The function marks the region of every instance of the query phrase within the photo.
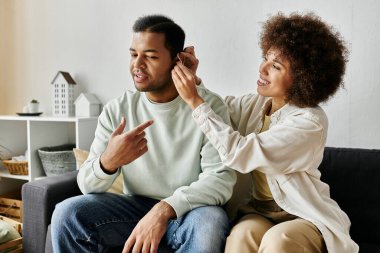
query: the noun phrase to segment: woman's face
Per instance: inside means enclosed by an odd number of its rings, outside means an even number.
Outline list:
[[[287,90],[291,87],[292,83],[292,79],[291,72],[290,63],[285,57],[281,56],[281,52],[274,48],[270,48],[267,53],[262,62],[259,69],[260,77],[257,83],[257,92],[261,95],[267,97],[272,97],[273,100],[281,101],[285,104]]]

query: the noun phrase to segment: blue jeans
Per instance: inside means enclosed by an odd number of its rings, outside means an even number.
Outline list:
[[[127,239],[138,222],[159,200],[138,196],[126,196],[109,193],[102,193],[100,194],[90,194],[73,197],[65,200],[57,205],[53,213],[51,227],[53,248],[55,253],[82,252],[106,252],[109,248],[114,247],[123,246]],[[229,232],[229,225],[227,215],[221,207],[213,206],[205,206],[190,211],[186,214],[178,219],[169,221],[167,231],[162,239],[161,244],[166,244],[176,252],[180,253],[184,252],[189,253],[212,253],[223,252],[226,238]]]

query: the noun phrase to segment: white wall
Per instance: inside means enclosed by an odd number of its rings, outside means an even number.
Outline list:
[[[195,45],[197,55],[200,59],[199,74],[209,88],[224,96],[228,94],[238,95],[255,91],[259,63],[262,59],[258,46],[258,36],[261,24],[269,15],[281,11],[288,13],[292,11],[313,11],[338,29],[348,42],[351,53],[345,81],[345,88],[324,106],[330,119],[328,146],[380,148],[380,121],[377,115],[380,108],[380,82],[376,75],[380,67],[380,20],[378,13],[380,2],[375,0],[329,0],[317,1],[269,0],[265,1],[253,0],[128,0],[27,0],[0,0],[0,114],[12,114],[22,110],[23,105],[33,98],[40,100],[44,114],[51,112],[51,81],[58,70],[69,71],[79,84],[80,91],[96,93],[103,103],[119,95],[125,88],[134,88],[128,71],[129,59],[129,47],[131,36],[131,27],[136,18],[144,14],[161,13],[171,17],[184,28],[187,34],[186,45]]]

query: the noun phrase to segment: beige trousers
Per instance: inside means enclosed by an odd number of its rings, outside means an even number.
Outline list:
[[[266,217],[258,213],[256,208],[255,213],[250,213],[243,216],[232,229],[230,234],[227,239],[225,250],[225,253],[323,253],[327,252],[323,237],[317,228],[310,222],[300,218],[294,218],[294,216],[288,220],[274,219]],[[291,216],[283,211],[282,211],[276,213],[278,214],[282,213],[286,218]]]

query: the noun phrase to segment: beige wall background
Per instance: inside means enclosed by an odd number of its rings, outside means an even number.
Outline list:
[[[69,71],[78,83],[78,93],[83,91],[95,93],[103,103],[117,96],[127,88],[134,89],[128,70],[131,27],[135,19],[143,14],[161,13],[170,16],[183,27],[187,35],[186,45],[195,45],[197,55],[200,59],[199,74],[209,88],[222,96],[229,95],[240,95],[250,92],[255,92],[258,68],[262,56],[258,48],[258,36],[262,22],[270,15],[281,11],[287,13],[294,11],[313,11],[338,29],[347,40],[351,53],[345,81],[345,89],[340,91],[333,99],[323,106],[329,116],[330,124],[328,142],[328,146],[375,148],[380,148],[380,123],[378,110],[380,109],[380,82],[377,74],[380,67],[380,19],[378,13],[380,2],[375,0],[322,0],[318,1],[270,0],[265,1],[253,0],[159,0],[30,0],[0,0],[0,114],[14,114],[21,111],[23,106],[33,98],[38,99],[45,116],[51,112],[51,91],[50,83],[58,70]]]

